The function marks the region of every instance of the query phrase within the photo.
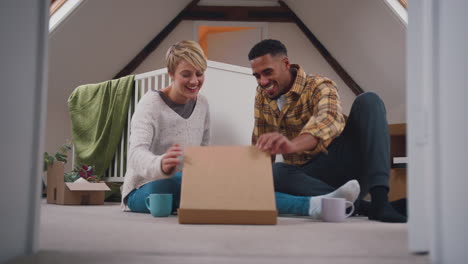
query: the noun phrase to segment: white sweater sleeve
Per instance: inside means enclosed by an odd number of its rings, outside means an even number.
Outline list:
[[[132,168],[134,174],[144,178],[147,182],[148,181],[171,177],[163,172],[161,166],[161,161],[164,155],[157,155],[151,152],[152,143],[156,129],[153,125],[158,123],[152,119],[156,118],[155,111],[151,106],[155,106],[142,101],[138,106],[132,118],[131,125],[130,143],[129,152],[129,167]]]

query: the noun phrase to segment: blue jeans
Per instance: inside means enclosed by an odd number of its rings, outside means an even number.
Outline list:
[[[157,193],[169,193],[173,194],[173,213],[179,208],[180,202],[180,197],[182,173],[178,172],[172,178],[153,181],[146,184],[137,189],[134,190],[128,195],[127,204],[132,212],[145,213],[150,213],[145,204],[145,200],[150,194]],[[310,197],[294,196],[282,193],[275,192],[275,197],[277,209],[280,215],[281,214],[308,215]]]
[[[150,182],[145,184],[139,188],[132,191],[128,196],[127,205],[132,212],[145,213],[150,213],[145,204],[145,200],[150,194],[161,193],[169,193],[173,194],[173,198],[172,211],[176,211],[179,207],[180,201],[180,194],[182,177],[182,173],[176,172],[171,178],[158,180]]]

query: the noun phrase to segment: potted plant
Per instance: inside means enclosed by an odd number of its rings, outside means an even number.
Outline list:
[[[43,170],[47,173],[48,183],[46,187],[47,191],[47,203],[51,204],[72,205],[97,205],[104,204],[105,192],[110,190],[108,186],[103,182],[100,182],[100,177],[94,175],[94,166],[82,164],[74,168],[71,172],[65,173],[64,166],[68,158],[67,154],[71,149],[71,143],[68,142],[62,146],[56,154],[52,156],[46,152],[44,154],[44,165]]]
[[[100,177],[96,175],[94,175],[94,166],[88,165],[82,165],[74,168],[71,172],[67,173],[65,173],[64,177],[64,181],[67,182],[74,182],[79,179],[81,178],[89,182],[96,183],[96,182],[100,182]]]
[[[43,180],[45,184],[46,186],[47,184],[47,174],[46,174],[49,168],[56,162],[60,162],[67,163],[67,157],[68,159],[67,153],[72,150],[71,149],[71,143],[72,142],[68,141],[59,148],[59,151],[54,154],[56,155],[51,156],[48,152],[44,152],[43,167]]]

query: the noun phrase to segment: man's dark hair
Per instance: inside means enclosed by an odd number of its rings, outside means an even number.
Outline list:
[[[267,40],[263,40],[255,45],[250,51],[248,55],[248,57],[249,61],[261,56],[268,54],[272,56],[278,55],[279,54],[287,56],[287,50],[285,46],[280,41],[271,39],[265,39]]]

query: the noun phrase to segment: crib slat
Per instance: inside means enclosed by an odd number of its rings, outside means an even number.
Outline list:
[[[118,177],[123,177],[123,169],[124,161],[123,163],[124,149],[124,143],[125,131],[122,131],[121,141],[120,148],[119,154],[120,152],[119,159],[120,157],[119,166],[120,164],[119,168],[120,168]]]
[[[72,170],[75,166],[75,148],[73,143],[72,146],[72,164],[71,162]]]
[[[152,81],[153,77],[151,76],[149,77],[148,78],[148,86],[146,91],[145,92],[145,93],[151,90],[152,88]]]
[[[155,90],[161,90],[161,86],[163,85],[162,76],[164,75],[160,75],[156,76],[156,77],[158,81],[157,86],[156,85]]]
[[[111,177],[115,177],[118,170],[117,171],[117,167],[118,163],[117,165],[118,155],[118,148],[114,156],[113,163],[114,167],[113,172],[111,175]]]
[[[171,82],[170,78],[168,74],[165,74],[165,77],[167,82],[167,86],[168,86],[172,83]]]
[[[139,94],[138,95],[140,81],[136,81],[135,83],[135,87],[134,92],[135,92],[134,99],[134,109],[136,109],[136,106],[138,102],[138,98]]]
[[[141,79],[148,78],[150,76],[156,76],[167,73],[167,69],[166,68],[162,68],[164,69],[161,69],[149,72],[136,75],[135,76],[135,80],[139,80]]]
[[[127,160],[126,164],[128,168],[129,160],[129,152],[130,140],[129,142],[130,136],[131,119],[132,113],[133,108],[132,110],[133,105],[130,105],[129,108],[127,120],[127,151],[127,155],[126,160]]]

